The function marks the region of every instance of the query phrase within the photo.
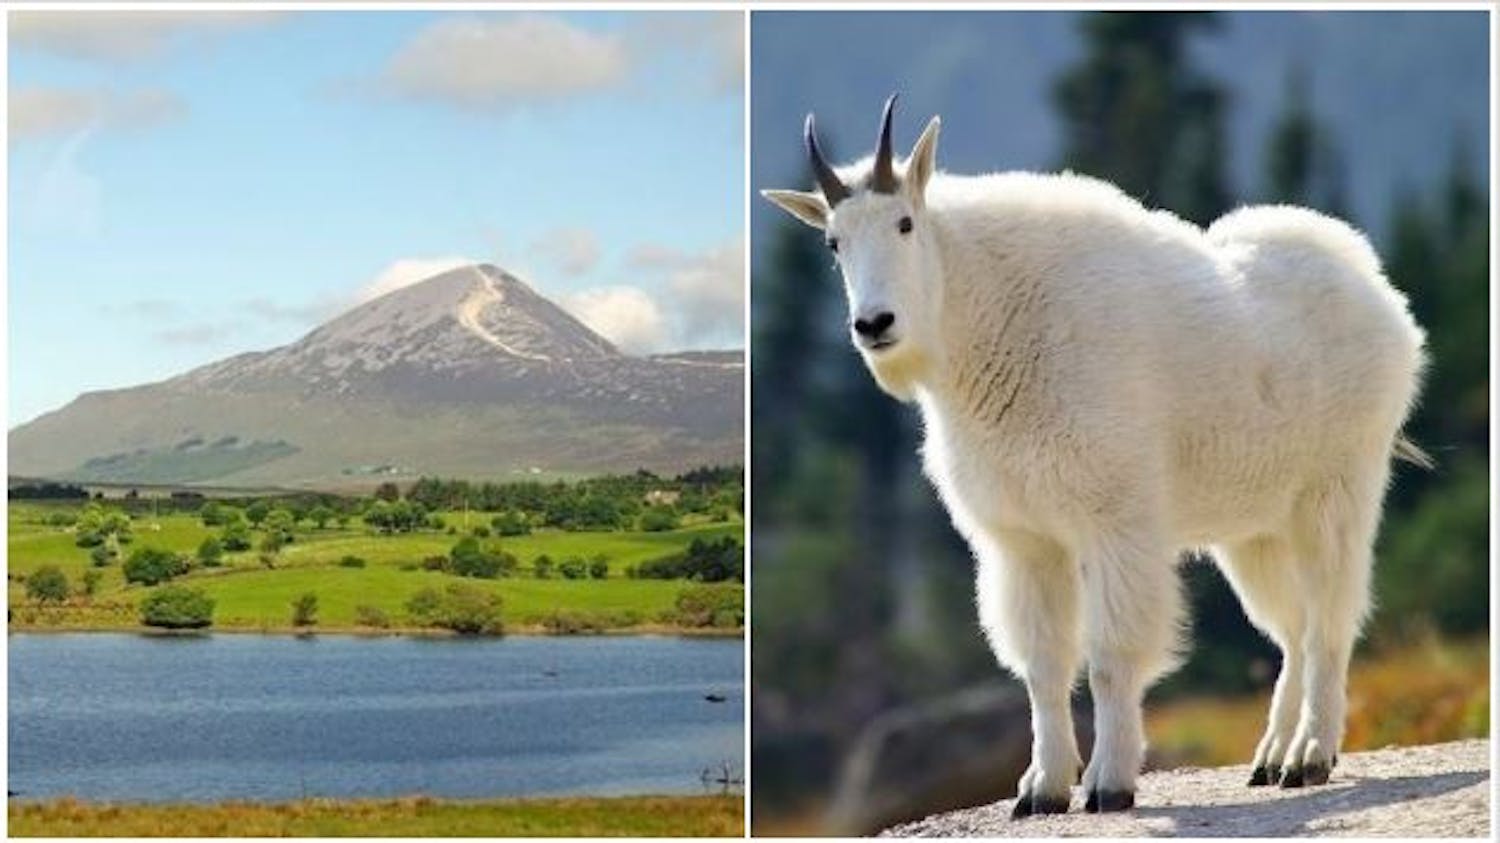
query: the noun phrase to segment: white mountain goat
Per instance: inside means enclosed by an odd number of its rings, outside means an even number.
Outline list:
[[[876,155],[835,171],[822,157],[809,114],[804,139],[820,191],[763,191],[767,199],[824,233],[845,279],[853,343],[883,390],[920,407],[925,429],[924,468],[976,558],[978,616],[996,657],[1026,683],[1033,715],[1032,762],[1020,781],[1014,815],[1066,812],[1081,765],[1069,708],[1070,693],[1085,658],[1094,705],[1095,747],[1082,779],[1088,812],[1130,809],[1144,752],[1142,694],[1175,663],[1183,610],[1175,563],[1186,549],[1208,549],[1240,598],[1248,618],[1280,647],[1284,658],[1250,784],[1313,785],[1327,782],[1344,730],[1348,662],[1368,606],[1372,551],[1393,452],[1420,463],[1426,458],[1398,434],[1420,386],[1424,338],[1363,235],[1338,221],[1298,207],[1251,207],[1234,211],[1204,230],[1165,211],[1150,211],[1109,183],[1072,174],[949,175],[934,168],[940,120],[933,117],[905,162],[892,161],[891,99],[885,106]]]

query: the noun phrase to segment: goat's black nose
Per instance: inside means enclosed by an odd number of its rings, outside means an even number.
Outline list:
[[[886,311],[877,314],[869,319],[857,318],[853,324],[855,332],[868,339],[876,339],[886,332],[894,323],[895,317],[893,313]]]

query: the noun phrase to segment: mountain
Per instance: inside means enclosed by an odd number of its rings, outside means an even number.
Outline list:
[[[491,265],[458,268],[357,306],[284,347],[226,358],[158,383],[90,393],[9,432],[11,473],[84,481],[321,487],[352,485],[417,474],[504,479],[520,474],[682,469],[705,463],[740,462],[743,454],[743,355],[738,352],[686,352],[648,357],[629,356],[516,278]]]

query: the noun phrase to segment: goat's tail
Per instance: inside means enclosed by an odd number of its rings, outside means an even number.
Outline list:
[[[1430,471],[1435,468],[1435,463],[1431,456],[1425,452],[1422,448],[1403,435],[1397,435],[1392,450],[1393,457]]]

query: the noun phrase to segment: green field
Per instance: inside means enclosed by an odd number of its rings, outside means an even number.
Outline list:
[[[627,567],[682,551],[693,539],[743,538],[743,523],[701,523],[666,532],[578,532],[546,531],[498,540],[503,549],[519,558],[522,570],[516,576],[494,580],[469,579],[412,567],[429,557],[447,554],[459,537],[439,530],[382,536],[356,520],[346,529],[299,526],[294,542],[282,549],[272,570],[263,566],[256,550],[226,554],[223,567],[197,569],[173,582],[203,589],[216,600],[215,629],[273,630],[289,628],[291,601],[310,591],[318,596],[318,629],[354,630],[356,606],[381,608],[400,627],[406,601],[419,590],[460,582],[499,594],[506,626],[510,631],[532,631],[558,610],[588,614],[608,629],[671,627],[669,615],[686,581],[627,578]],[[72,529],[46,524],[46,514],[77,505],[21,503],[9,507],[9,603],[13,628],[129,628],[137,625],[136,604],[150,589],[125,583],[119,562],[100,568],[100,586],[92,598],[75,597],[62,607],[41,607],[25,598],[24,577],[44,565],[57,565],[78,591],[85,572],[93,568],[87,549],[75,546]],[[191,555],[205,538],[220,532],[204,526],[196,515],[176,514],[139,516],[132,524],[134,539],[122,552],[150,546]],[[607,579],[535,579],[530,573],[531,562],[544,553],[556,563],[568,557],[607,556],[610,570]],[[443,513],[447,523],[458,529],[489,524],[490,513]],[[339,560],[352,555],[366,560],[365,568],[339,567]]]
[[[743,837],[742,796],[582,798],[472,801],[438,800],[422,797],[391,800],[310,800],[282,804],[228,803],[217,805],[97,805],[68,800],[39,803],[11,803],[8,810],[10,835],[25,837],[411,837]]]

